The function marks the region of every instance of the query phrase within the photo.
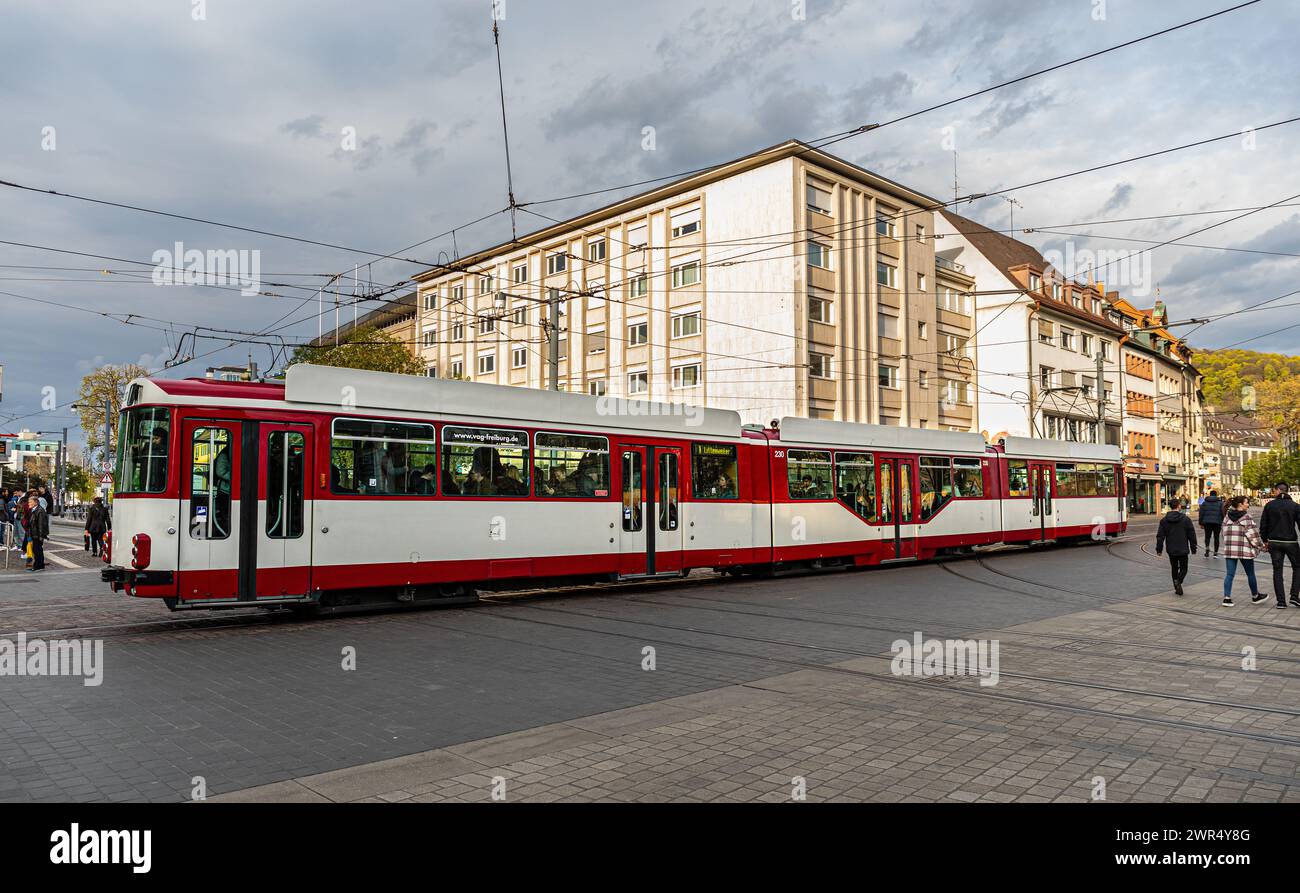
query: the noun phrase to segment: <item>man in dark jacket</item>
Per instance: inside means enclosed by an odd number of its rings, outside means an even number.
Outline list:
[[[95,497],[92,505],[86,515],[85,530],[89,536],[93,556],[98,556],[103,548],[103,541],[106,531],[111,530],[111,520],[108,510],[104,505],[102,497]]]
[[[40,498],[33,494],[29,499],[30,511],[28,517],[28,537],[32,547],[33,563],[30,570],[34,572],[44,570],[45,566],[43,551],[43,541],[49,537],[49,524],[47,511],[41,506]]]
[[[1200,507],[1198,515],[1198,521],[1204,532],[1204,551],[1206,558],[1210,557],[1211,549],[1211,540],[1213,540],[1213,557],[1218,557],[1221,532],[1224,516],[1224,505],[1215,490],[1211,490]]]
[[[1189,517],[1179,510],[1181,502],[1176,498],[1170,501],[1170,511],[1160,520],[1156,541],[1156,554],[1159,555],[1167,549],[1175,593],[1179,596],[1183,595],[1182,584],[1187,574],[1189,552],[1194,555],[1197,550],[1197,537],[1194,525]]]
[[[1278,608],[1286,608],[1286,591],[1284,576],[1284,562],[1289,561],[1292,572],[1290,591],[1290,604],[1300,608],[1300,507],[1290,498],[1288,484],[1280,483],[1275,487],[1276,496],[1263,509],[1260,524],[1260,534],[1268,549],[1272,561],[1274,589]]]

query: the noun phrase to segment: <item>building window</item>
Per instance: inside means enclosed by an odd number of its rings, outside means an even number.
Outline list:
[[[808,316],[810,321],[828,324],[833,324],[833,304],[831,300],[819,297],[809,296],[808,301]]]
[[[1060,331],[1060,347],[1065,350],[1071,351],[1075,351],[1075,335],[1074,330],[1062,327]]]
[[[640,394],[647,393],[649,389],[648,384],[648,372],[642,371],[629,373],[628,378],[628,394]]]
[[[436,330],[428,329],[423,334],[423,345],[426,347],[431,347],[435,345],[436,334]]]
[[[811,352],[809,354],[809,373],[813,378],[830,379],[832,376],[831,357],[826,354]]]
[[[700,226],[700,208],[696,206],[691,208],[680,210],[672,213],[670,219],[671,235],[674,239],[699,232]]]
[[[1099,298],[1091,298],[1091,310],[1094,315],[1101,316],[1101,302]]]
[[[953,358],[962,357],[968,355],[968,342],[966,338],[956,335],[942,332],[940,340],[943,352]]]
[[[604,327],[598,329],[594,329],[589,332],[587,336],[588,346],[588,353],[593,354],[603,353],[606,349],[606,333]]]
[[[806,202],[809,210],[829,216],[831,213],[832,195],[829,187],[809,180],[806,186]]]
[[[807,243],[807,248],[808,264],[813,267],[827,270],[831,269],[831,247],[810,239]]]
[[[455,322],[452,326],[452,340],[458,342],[464,340],[464,324],[461,322]]]
[[[600,397],[606,395],[606,381],[603,379],[597,379],[588,382],[588,392],[590,396]]]
[[[700,282],[700,276],[701,264],[697,259],[674,267],[671,272],[673,288],[695,285]]]
[[[645,223],[630,227],[627,231],[627,246],[629,251],[638,251],[647,247],[648,241],[648,228]]]
[[[878,235],[893,238],[896,236],[896,227],[892,217],[894,212],[881,210],[877,212],[876,221],[876,231]]]
[[[429,311],[436,309],[437,292],[433,291],[429,291],[424,293],[424,310]]]
[[[928,340],[928,327],[926,322],[920,321],[918,324],[918,338],[921,340]]]
[[[496,319],[493,317],[483,317],[479,319],[478,328],[479,334],[488,334],[496,331]]]
[[[701,328],[701,314],[699,310],[687,313],[679,314],[672,316],[671,326],[672,338],[688,337],[700,334]]]
[[[1060,301],[1062,298],[1063,289],[1061,283],[1053,281],[1051,285],[1051,292],[1053,299]]]
[[[478,283],[478,295],[484,295],[489,294],[493,289],[493,277],[489,275],[479,276]]]
[[[606,258],[607,248],[605,240],[602,238],[589,241],[587,247],[587,260],[592,263],[596,263],[603,262]]]
[[[878,313],[878,333],[879,337],[897,340],[899,337],[899,318],[883,313]]]
[[[479,355],[477,361],[477,368],[478,374],[483,375],[491,374],[495,372],[495,360],[496,358],[494,353]]]
[[[920,387],[924,388],[928,388],[929,384],[929,375],[927,370],[920,370],[918,374],[918,382]]]
[[[451,379],[464,379],[464,366],[463,361],[453,361],[451,365]]]
[[[968,296],[950,287],[945,287],[936,296],[936,304],[939,309],[970,316],[969,300]]]
[[[917,273],[917,291],[920,293],[925,293],[927,282],[925,274],[921,273]]]
[[[426,369],[426,373],[427,377],[432,378],[437,378],[437,365],[431,365]]]
[[[1041,276],[1035,273],[1029,273],[1029,291],[1040,291],[1042,286]]]
[[[1092,356],[1094,351],[1094,337],[1086,333],[1080,333],[1080,350],[1083,355],[1088,356]]]
[[[628,346],[641,346],[648,343],[648,322],[644,321],[633,322],[628,325],[628,337],[627,342]]]
[[[547,275],[552,275],[557,273],[564,272],[567,268],[567,256],[562,252],[554,252],[546,256],[546,265]]]
[[[897,287],[896,276],[897,278],[897,268],[882,261],[878,261],[876,266],[877,270],[877,281],[879,285],[893,288]]]
[[[465,289],[464,285],[457,285],[452,287],[451,294],[451,298],[453,301],[462,302],[464,301],[464,293]]]
[[[527,367],[527,358],[528,352],[527,348],[521,347],[517,347],[512,350],[512,368],[517,369]]]
[[[878,375],[881,388],[898,389],[898,368],[894,366],[883,364],[878,364]]]
[[[950,379],[944,382],[945,388],[945,393],[944,398],[948,403],[956,405],[967,405],[970,403],[969,384],[964,381]]]
[[[672,389],[680,389],[693,388],[699,386],[701,378],[701,364],[696,363],[681,366],[677,366],[672,369]]]
[[[1044,389],[1049,389],[1052,385],[1052,377],[1053,371],[1050,367],[1044,366],[1040,366],[1039,379],[1040,387]]]
[[[631,279],[628,286],[629,297],[634,298],[643,297],[648,294],[648,277],[644,274],[640,274]]]
[[[528,268],[525,262],[514,267],[512,273],[512,278],[515,283],[526,283],[528,278],[527,274]]]
[[[916,241],[920,244],[924,244],[926,240],[926,230],[924,226],[918,225],[916,228]]]
[[[521,304],[514,309],[511,319],[513,324],[518,325],[527,325],[528,321],[528,307]]]

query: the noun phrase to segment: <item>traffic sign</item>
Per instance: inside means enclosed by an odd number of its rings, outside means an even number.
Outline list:
[[[101,476],[100,483],[106,485],[112,484],[113,480],[112,474],[106,472]]]

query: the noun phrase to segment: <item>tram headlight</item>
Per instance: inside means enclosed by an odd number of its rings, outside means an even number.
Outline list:
[[[101,551],[101,558],[104,563],[109,563],[111,559],[112,531],[110,530],[104,534],[103,545]]]
[[[138,534],[132,537],[132,566],[138,570],[142,570],[148,567],[151,557],[151,538],[145,534]]]

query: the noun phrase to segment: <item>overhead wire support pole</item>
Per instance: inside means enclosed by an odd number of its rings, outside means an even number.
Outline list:
[[[517,241],[517,227],[516,212],[518,205],[513,191],[512,168],[509,149],[508,132],[499,36],[498,0],[493,0],[492,4],[493,16],[493,35],[498,72],[498,79],[503,131],[503,139],[507,172],[508,204],[511,217],[512,241]]]

